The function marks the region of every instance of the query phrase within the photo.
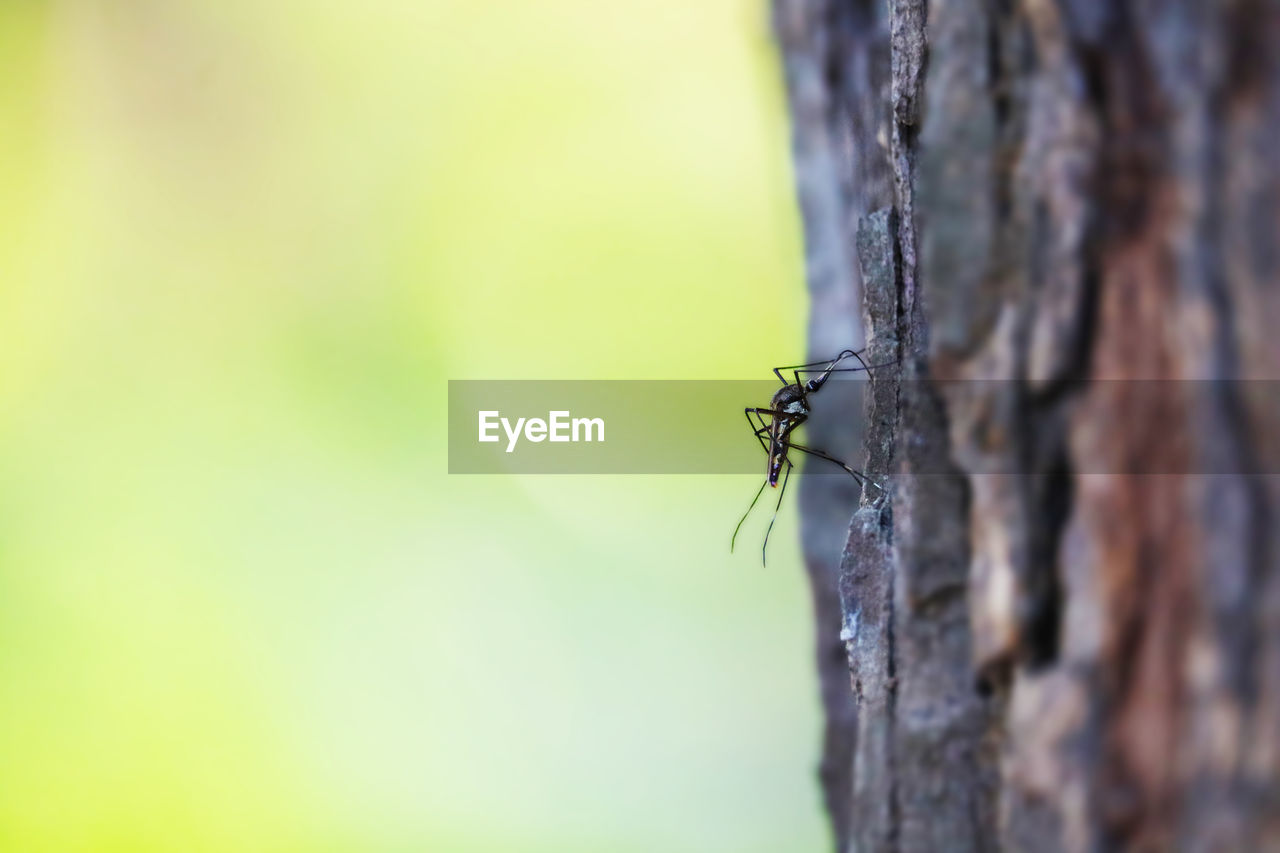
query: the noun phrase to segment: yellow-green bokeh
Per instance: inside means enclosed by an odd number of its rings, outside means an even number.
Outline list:
[[[805,851],[826,845],[814,773],[819,733],[805,592],[790,511],[778,522],[769,570],[760,570],[754,546],[731,558],[726,537],[757,484],[745,477],[448,477],[445,473],[445,381],[450,378],[757,378],[802,352],[803,288],[779,67],[759,0],[479,3],[409,0],[356,3],[291,0],[12,0],[0,11],[0,589],[0,849],[24,851]]]

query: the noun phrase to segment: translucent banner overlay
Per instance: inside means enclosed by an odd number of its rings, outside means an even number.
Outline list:
[[[452,474],[765,474],[766,452],[743,411],[747,407],[768,408],[780,385],[777,381],[668,380],[453,380],[448,383],[448,461]],[[1108,427],[1087,419],[1088,400],[1105,397],[1108,410],[1122,409],[1130,424],[1140,424],[1166,448],[1182,427],[1228,407],[1250,412],[1280,408],[1280,381],[1135,381],[1101,380],[1075,385],[1065,415],[1074,435],[1086,435]],[[1157,463],[1142,453],[1102,454],[1118,458],[1071,458],[1073,472],[1095,474],[1280,474],[1280,453],[1272,452],[1277,436],[1212,436],[1213,448],[1186,443],[1174,459],[1162,452]],[[809,399],[812,420],[861,437],[865,376],[835,377]],[[1000,411],[1010,402],[1027,402],[1030,393],[1022,383],[999,381],[929,383],[933,389],[954,402],[953,411]],[[995,446],[965,464],[970,473],[1026,474],[1018,448]],[[808,473],[848,476],[838,466],[814,458],[805,468]],[[1257,448],[1266,452],[1223,453],[1221,445]],[[859,470],[864,462],[860,451],[845,462]],[[809,441],[803,427],[791,437],[802,445]],[[805,455],[793,450],[789,458],[799,466]],[[911,397],[906,382],[901,398]]]

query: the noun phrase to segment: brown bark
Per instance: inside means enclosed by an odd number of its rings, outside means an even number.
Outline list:
[[[898,369],[876,371],[862,428],[838,418],[815,422],[815,444],[864,435],[868,472],[893,486],[888,500],[864,493],[838,560],[829,540],[833,522],[852,508],[828,477],[804,485],[806,558],[813,578],[828,730],[822,775],[840,850],[1280,849],[1280,528],[1274,522],[1280,472],[1280,396],[1267,381],[1280,375],[1280,95],[1280,8],[1262,2],[1141,4],[1038,0],[835,2],[831,0],[774,0],[794,119],[795,153],[814,307],[811,353],[839,351],[865,329],[873,361],[898,360]]]

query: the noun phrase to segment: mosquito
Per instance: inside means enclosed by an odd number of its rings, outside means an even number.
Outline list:
[[[882,365],[868,366],[858,351],[844,350],[831,360],[773,368],[773,372],[784,385],[774,395],[769,407],[746,407],[744,412],[755,436],[767,454],[766,478],[735,529],[731,541],[731,553],[740,529],[767,486],[778,488],[781,477],[781,488],[774,514],[766,531],[762,552],[762,565],[767,565],[767,542],[782,502],[793,464],[788,457],[790,451],[795,450],[833,463],[841,467],[861,485],[869,484],[884,495],[884,488],[842,461],[820,450],[798,444],[791,440],[792,432],[807,420],[811,410],[809,396],[817,393],[835,372],[867,372]],[[848,358],[858,361],[857,367],[840,367]],[[788,383],[783,370],[791,371],[795,383]],[[819,375],[802,382],[801,374],[814,373]]]

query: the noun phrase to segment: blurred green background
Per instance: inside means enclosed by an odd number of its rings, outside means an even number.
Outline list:
[[[760,511],[744,533],[753,546],[730,556],[727,537],[758,483],[747,477],[449,477],[444,473],[447,378],[767,378],[770,365],[800,361],[805,300],[780,71],[763,0],[477,3],[426,1],[7,0],[0,12],[0,632],[0,850],[30,851],[810,851],[827,845],[815,774],[819,729],[807,592],[795,547],[794,505],[783,511],[764,571],[756,547],[768,514]]]

